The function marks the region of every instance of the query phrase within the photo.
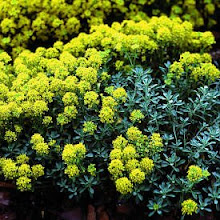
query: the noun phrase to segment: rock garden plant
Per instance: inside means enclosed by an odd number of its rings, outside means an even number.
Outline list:
[[[160,216],[171,215],[178,219],[184,219],[191,215],[202,216],[210,212],[216,213],[220,211],[220,165],[219,144],[220,139],[219,92],[220,71],[213,63],[208,52],[215,41],[211,32],[194,32],[192,23],[162,16],[139,22],[128,20],[121,22],[114,22],[111,26],[105,25],[93,26],[88,33],[81,33],[67,43],[61,41],[60,32],[56,32],[59,39],[51,48],[39,47],[35,51],[25,50],[13,59],[5,52],[0,53],[0,170],[2,180],[16,185],[17,191],[41,192],[42,188],[52,187],[66,194],[70,200],[79,201],[84,198],[93,198],[101,192],[105,192],[105,196],[141,208],[150,219]],[[70,17],[65,25],[71,29],[80,22]],[[53,18],[54,25],[63,26],[62,20]],[[37,1],[32,2],[30,7],[37,10]],[[12,1],[15,5],[20,1]],[[38,19],[44,26],[42,19]],[[118,1],[114,4],[123,4]]]

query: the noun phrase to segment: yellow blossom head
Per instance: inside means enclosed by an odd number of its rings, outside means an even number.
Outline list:
[[[132,182],[135,183],[141,184],[145,179],[145,173],[138,168],[134,169],[130,172],[129,177]]]
[[[116,190],[122,194],[123,195],[125,195],[131,193],[133,189],[133,185],[130,180],[126,177],[122,177],[122,178],[117,179],[115,183],[116,185]]]
[[[191,199],[189,199],[184,201],[183,201],[181,205],[182,205],[182,214],[185,215],[192,215],[192,214],[197,212],[198,208],[198,206],[196,202]]]

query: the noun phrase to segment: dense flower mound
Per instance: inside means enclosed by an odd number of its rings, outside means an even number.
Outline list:
[[[44,180],[68,194],[70,198],[80,199],[83,194],[92,196],[98,191],[105,191],[108,197],[116,190],[115,196],[141,203],[147,207],[149,216],[179,210],[177,216],[207,212],[211,210],[219,210],[217,195],[220,189],[218,144],[219,140],[219,71],[212,63],[211,57],[206,53],[215,41],[210,32],[195,32],[189,22],[183,22],[179,19],[170,19],[163,16],[145,21],[136,22],[127,20],[120,23],[114,22],[111,27],[106,25],[94,26],[89,34],[82,33],[66,44],[58,41],[50,48],[38,47],[34,53],[26,49],[13,60],[6,52],[0,52],[0,168],[1,178],[17,185],[17,189],[21,191],[39,190],[38,186],[45,187]]]
[[[196,0],[166,1],[166,3],[158,0],[116,0],[112,1],[108,0],[101,0],[97,1],[91,0],[86,1],[82,0],[34,0],[30,1],[24,0],[5,0],[0,2],[0,47],[6,49],[12,49],[15,54],[24,48],[32,42],[55,40],[66,40],[71,38],[74,34],[78,34],[80,30],[86,31],[92,25],[102,24],[104,22],[113,22],[112,15],[114,12],[114,18],[131,19],[138,21],[143,20],[149,20],[149,16],[156,15],[163,15],[165,14],[172,17],[180,17],[184,20],[189,21],[197,26],[211,26],[216,24],[215,17],[215,9],[220,7],[219,0],[216,1],[212,0],[207,1],[201,0]]]
[[[117,88],[107,91],[105,88],[114,72],[123,68],[130,69],[134,62],[142,64],[146,64],[155,59],[160,57],[162,63],[166,58],[174,59],[175,56],[170,48],[176,48],[179,52],[190,49],[196,51],[208,49],[214,42],[213,36],[208,32],[201,33],[192,31],[192,27],[190,23],[186,22],[182,23],[178,20],[174,20],[164,17],[154,18],[148,23],[144,22],[136,23],[132,21],[126,21],[121,24],[114,22],[113,27],[103,26],[98,26],[94,28],[91,34],[81,34],[68,43],[64,45],[60,42],[55,43],[54,47],[48,49],[42,48],[38,48],[35,53],[25,51],[18,56],[12,65],[10,64],[11,58],[5,53],[0,53],[1,75],[0,106],[1,112],[0,121],[0,125],[5,133],[5,139],[9,142],[16,140],[16,136],[23,130],[19,126],[20,118],[31,118],[32,121],[38,120],[45,127],[53,123],[54,119],[57,124],[62,126],[77,118],[80,113],[81,105],[96,112],[100,111],[99,116],[101,122],[113,123],[116,112],[116,106],[122,103],[126,100],[126,93],[123,88]],[[210,63],[207,65],[203,66],[203,75],[205,70],[210,73],[205,74],[212,80],[219,77],[218,72],[213,65]],[[171,38],[165,38],[166,42],[159,38],[161,28],[169,34]],[[190,61],[201,63],[208,56],[208,61],[205,62],[211,62],[210,57],[204,53],[201,59]],[[53,109],[52,105],[61,106],[53,110],[53,116],[45,113]],[[171,73],[175,67],[176,62],[171,65]],[[115,60],[115,65],[110,62],[111,58]],[[216,73],[214,79],[212,75],[213,69]],[[100,94],[102,90],[106,91],[106,95]],[[14,120],[13,124],[7,122]],[[101,103],[101,109],[98,108]]]
[[[109,172],[112,176],[113,180],[115,180],[116,188],[121,194],[127,194],[133,192],[133,185],[140,184],[144,183],[146,175],[149,175],[153,171],[154,165],[153,159],[148,158],[162,151],[163,144],[162,139],[158,133],[153,133],[149,139],[146,135],[143,135],[141,131],[136,127],[130,127],[126,132],[128,140],[121,135],[116,138],[112,143],[114,149],[111,151],[110,156],[111,161],[108,167]]]
[[[205,51],[209,49],[211,45],[215,43],[214,39],[211,32],[197,32],[193,31],[192,23],[187,22],[183,22],[179,19],[171,19],[162,15],[161,17],[153,17],[147,22],[145,21],[135,22],[131,20],[126,20],[121,23],[114,22],[111,27],[105,25],[93,26],[90,31],[90,34],[81,33],[78,37],[74,38],[64,46],[63,50],[70,52],[75,56],[84,53],[87,48],[94,47],[104,50],[114,51],[117,56],[124,56],[128,53],[135,53],[143,62],[149,59],[157,59],[162,56],[163,59],[166,55],[176,57],[177,53],[188,51],[194,52],[203,50]],[[134,57],[131,61],[133,61]]]
[[[16,185],[18,190],[23,191],[27,191],[32,189],[32,187],[31,182],[35,182],[38,178],[44,175],[44,167],[40,164],[36,164],[31,166],[28,164],[29,158],[29,157],[24,154],[21,154],[17,156],[15,161],[11,159],[7,158],[1,158],[0,160],[0,164],[1,172],[4,176],[6,179],[15,180],[16,180]]]
[[[170,65],[168,74],[167,74],[166,78],[165,83],[169,85],[171,84],[175,84],[177,85],[179,83],[183,84],[183,82],[192,86],[199,85],[197,84],[207,82],[205,83],[209,84],[215,81],[220,78],[220,70],[216,68],[216,66],[212,64],[212,60],[211,56],[207,53],[202,54],[186,52],[182,54],[181,53],[179,61],[175,61],[174,63]],[[187,82],[189,81],[190,83]]]
[[[192,215],[194,212],[195,214],[198,208],[197,205],[197,203],[190,199],[187,200],[185,200],[182,204],[182,212],[185,216],[185,214],[190,215]]]

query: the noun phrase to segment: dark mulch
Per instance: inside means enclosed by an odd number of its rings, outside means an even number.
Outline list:
[[[118,201],[114,201],[114,198],[106,197],[105,193],[99,192],[99,196],[93,200],[83,199],[79,201],[70,200],[62,193],[48,189],[46,191],[37,193],[20,193],[15,190],[13,185],[7,183],[3,188],[0,182],[0,220],[71,220],[139,220],[148,219],[146,211],[147,211],[146,206],[136,206],[133,204],[119,204]],[[212,213],[203,217],[191,217],[185,219],[187,220],[215,220],[220,219],[220,214],[216,213]],[[152,219],[154,220],[176,220],[180,218],[171,216],[157,216]]]

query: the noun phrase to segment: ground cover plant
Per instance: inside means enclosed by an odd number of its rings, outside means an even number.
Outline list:
[[[15,56],[25,48],[36,48],[37,45],[42,45],[45,41],[50,47],[55,40],[69,40],[75,35],[82,31],[87,33],[91,26],[104,23],[110,24],[115,21],[121,21],[125,19],[131,19],[136,21],[147,20],[154,16],[166,15],[172,17],[179,17],[186,21],[190,21],[195,27],[211,27],[217,24],[220,7],[219,0],[178,0],[173,1],[167,0],[163,1],[155,0],[116,0],[112,1],[106,0],[101,0],[97,1],[91,0],[87,1],[81,0],[35,0],[31,1],[23,0],[5,0],[0,2],[0,49],[7,50],[11,52]]]
[[[190,22],[161,16],[137,22],[130,20],[115,22],[110,26],[104,24],[93,26],[88,33],[81,33],[66,43],[61,36],[57,36],[58,40],[50,48],[39,47],[34,51],[24,50],[13,58],[6,52],[0,52],[0,176],[5,182],[14,184],[20,193],[31,192],[41,194],[51,188],[68,196],[68,199],[79,203],[105,192],[102,198],[110,198],[112,203],[118,201],[131,204],[142,211],[145,218],[157,218],[161,216],[171,215],[176,219],[187,219],[191,216],[202,216],[212,213],[217,219],[220,208],[220,184],[219,127],[220,123],[219,110],[219,86],[220,70],[213,63],[209,52],[215,40],[211,32],[194,31],[193,26]],[[70,14],[70,29],[81,23]],[[38,1],[28,3],[32,8],[41,11],[37,6]],[[22,9],[16,5],[21,1],[13,1],[17,9]],[[38,33],[43,38],[45,34]],[[64,12],[61,7],[56,8]],[[68,35],[74,33],[69,30]]]

